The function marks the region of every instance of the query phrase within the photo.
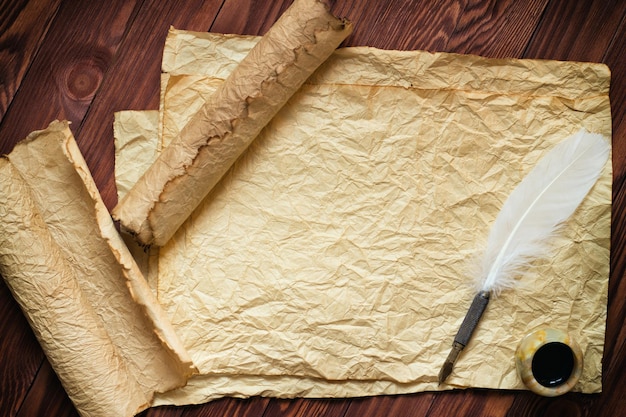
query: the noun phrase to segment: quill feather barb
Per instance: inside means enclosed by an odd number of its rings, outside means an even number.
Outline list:
[[[609,156],[610,147],[607,140],[601,135],[581,130],[579,132],[561,142],[546,154],[514,190],[505,202],[492,227],[488,240],[484,258],[483,271],[480,278],[480,290],[497,294],[503,289],[512,287],[515,283],[515,278],[520,272],[533,259],[545,254],[549,242],[548,238],[556,232],[561,224],[571,216],[598,179]]]

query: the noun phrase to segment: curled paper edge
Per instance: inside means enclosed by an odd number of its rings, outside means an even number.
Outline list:
[[[11,154],[0,160],[0,169],[3,173],[0,185],[0,272],[25,315],[58,377],[80,414],[84,416],[131,416],[150,406],[156,394],[183,386],[196,369],[116,230],[69,129],[69,123],[54,121],[47,129],[31,133],[26,140],[19,143]],[[101,259],[113,260],[111,267],[116,272],[114,277],[85,273],[99,268]],[[98,237],[73,234],[86,224]],[[85,249],[83,254],[72,252],[75,248],[67,247],[69,239]],[[62,185],[51,190],[42,178],[50,179]],[[84,219],[79,229],[75,229],[77,218]],[[69,210],[79,214],[73,218],[65,215]],[[118,323],[127,323],[129,327],[115,328]],[[85,259],[94,259],[94,265],[86,265]],[[49,198],[51,194],[59,194],[60,198]],[[94,217],[84,216],[87,211]]]
[[[317,0],[296,0],[185,127],[175,141],[165,148],[155,162],[113,210],[114,218],[143,245],[161,246],[166,243],[264,127],[313,72],[318,66],[322,64],[351,32],[352,26],[349,22],[336,18],[330,13],[326,4]]]

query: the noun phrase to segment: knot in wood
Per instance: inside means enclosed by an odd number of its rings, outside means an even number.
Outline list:
[[[105,71],[108,66],[110,59],[110,54],[106,51],[100,51],[97,50],[69,58],[63,72],[61,87],[70,99],[77,101],[90,101],[93,97],[101,84]]]

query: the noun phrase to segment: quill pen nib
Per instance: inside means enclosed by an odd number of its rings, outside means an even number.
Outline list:
[[[438,380],[439,385],[443,384],[448,377],[452,372],[455,363],[461,351],[463,350],[464,346],[457,342],[454,342],[452,348],[439,373]]]
[[[452,348],[439,373],[439,385],[443,384],[451,373],[455,363],[460,353],[468,343],[484,312],[489,301],[490,295],[490,291],[481,291],[476,294],[468,311],[454,339]]]
[[[497,291],[510,285],[512,279],[535,258],[545,255],[545,242],[575,211],[600,176],[610,154],[610,142],[600,135],[587,132],[583,129],[576,134],[558,144],[544,156],[507,198],[491,229],[485,253],[485,259],[489,264],[481,281],[482,290],[477,293],[468,312],[455,337],[452,349],[439,374],[440,386],[452,372],[456,359],[468,343],[489,301],[491,291]]]

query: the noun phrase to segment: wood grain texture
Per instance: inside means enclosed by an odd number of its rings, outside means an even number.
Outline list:
[[[0,4],[0,122],[3,118],[8,107],[41,43],[43,37],[46,33],[50,23],[54,17],[60,4],[60,0],[47,0],[35,2],[24,0],[19,1],[3,0]]]
[[[77,417],[79,416],[65,392],[49,363],[46,360],[42,365],[34,382],[16,416],[17,417],[47,416],[62,417]]]
[[[611,275],[609,283],[609,294],[607,327],[603,368],[603,394],[588,397],[571,394],[562,398],[549,401],[531,396],[527,398],[517,397],[512,410],[518,410],[516,415],[571,415],[576,416],[617,415],[626,405],[625,394],[609,395],[620,390],[626,365],[625,336],[623,324],[626,317],[624,270],[626,262],[624,255],[624,215],[626,208],[624,198],[623,179],[626,168],[624,161],[626,126],[621,124],[625,104],[615,95],[624,93],[626,70],[622,59],[617,56],[622,54],[624,35],[624,18],[626,11],[626,3],[621,1],[592,2],[565,1],[561,2],[552,1],[546,9],[543,19],[522,57],[580,61],[605,62],[612,71],[612,86],[610,92],[613,116],[613,158],[614,178],[611,253]],[[550,414],[558,412],[564,414]],[[617,369],[623,370],[615,373]]]
[[[626,2],[619,0],[589,1],[565,0],[563,1],[551,1],[546,9],[542,19],[527,50],[522,55],[526,58],[535,58],[565,60],[597,62],[602,62],[607,52],[607,48],[610,44],[623,20],[626,9]]]
[[[158,109],[160,82],[160,67],[164,42],[170,26],[198,31],[206,31],[214,20],[221,5],[221,0],[191,0],[175,2],[164,2],[157,0],[145,0],[135,15],[132,23],[128,28],[113,63],[103,78],[100,92],[92,101],[87,112],[79,125],[73,129],[78,144],[93,175],[94,180],[109,210],[118,203],[114,179],[114,165],[113,126],[114,112],[124,110]]]
[[[30,131],[45,128],[51,120],[66,118],[79,125],[119,42],[125,24],[130,16],[129,6],[131,2],[119,1],[114,10],[107,7],[78,7],[70,2],[60,6],[43,38],[38,40],[42,45],[32,45],[30,56],[36,55],[27,72],[14,80],[7,78],[2,80],[3,85],[20,85],[19,90],[13,97],[0,124],[0,154],[8,153],[16,142],[24,138]],[[48,382],[48,375],[41,371],[36,379],[26,377],[42,365],[43,355],[30,331],[22,325],[14,330],[2,331],[3,341],[12,348],[13,355],[0,366],[9,370],[23,369],[24,376],[4,382],[3,378],[10,378],[9,373],[2,373],[2,394],[0,398],[0,413],[7,411],[11,417],[24,406],[28,410],[45,410],[41,404],[47,404],[49,387],[53,399],[65,404],[64,408],[73,409],[59,383],[53,381],[50,386],[38,382],[41,378]],[[37,7],[25,5],[9,27],[32,27],[31,31],[46,20],[34,22],[46,14]],[[15,316],[22,318],[21,312],[13,300],[8,300],[4,292],[0,298],[3,308],[8,310],[1,316],[5,323],[19,323]],[[73,31],[67,28],[89,27],[94,29]],[[49,415],[43,412],[32,411],[26,415]],[[24,399],[31,388],[30,401]],[[2,49],[0,56],[6,55],[6,49]],[[5,396],[5,392],[15,394]],[[12,74],[6,73],[2,77]]]
[[[436,416],[445,416],[449,415],[462,416],[506,416],[515,398],[511,392],[499,392],[480,390],[467,390],[460,392],[447,392],[438,394],[435,398],[429,410],[429,414]]]
[[[254,398],[245,400],[239,399],[225,398],[214,401],[211,407],[207,407],[202,405],[198,406],[192,406],[184,407],[180,417],[186,417],[190,416],[197,417],[218,417],[222,416],[243,417],[261,416],[270,400],[266,398]]]
[[[26,320],[16,302],[12,297],[3,279],[0,283],[0,390],[0,415],[9,416],[15,416],[23,402],[39,369],[44,358],[43,354]]]
[[[346,17],[356,23],[352,35],[346,39],[345,45],[356,46],[370,46],[385,49],[444,51],[456,27],[464,8],[463,2],[456,0],[391,0],[387,2],[365,2],[356,0],[336,1],[332,10],[335,14]]]
[[[147,410],[137,415],[143,417],[178,417],[182,416],[184,412],[186,407],[164,406],[159,407],[155,407]]]
[[[446,46],[446,51],[480,55],[494,58],[519,57],[524,50],[538,23],[548,2],[547,0],[540,0],[518,1],[514,0],[502,1],[484,1],[470,0],[465,2],[463,10],[455,26],[454,32]]]
[[[624,140],[624,135],[626,131],[626,88],[623,87],[626,85],[626,16],[626,11],[622,17],[622,21],[616,34],[612,39],[610,46],[607,50],[605,56],[602,61],[608,65],[611,70],[611,83],[610,96],[612,111],[614,139],[613,144],[613,162],[615,170],[614,179],[616,184],[621,185],[626,173],[626,140]]]
[[[335,0],[330,2],[333,12],[354,21],[355,29],[344,45],[367,45],[381,48],[469,53],[492,57],[513,57],[605,62],[612,71],[611,99],[613,116],[613,164],[614,170],[611,269],[602,395],[567,394],[558,398],[542,398],[527,392],[473,390],[336,400],[254,398],[245,400],[228,398],[197,406],[154,408],[140,414],[145,417],[256,416],[326,416],[330,417],[417,416],[589,416],[609,417],[623,414],[626,407],[626,389],[622,381],[626,368],[626,229],[626,2],[619,0],[487,0]],[[148,0],[97,2],[62,0],[0,0],[0,153],[6,153],[30,131],[43,128],[54,118],[68,118],[73,122],[72,129],[109,209],[116,203],[113,173],[113,112],[124,109],[156,109],[158,105],[159,69],[163,44],[169,25],[182,29],[259,35],[265,33],[292,1],[220,0]],[[72,416],[76,414],[4,283],[0,283],[0,416]]]
[[[349,401],[337,399],[317,399],[315,400],[303,400],[300,406],[293,415],[295,417],[315,416],[336,417],[344,417],[347,409],[349,405]],[[268,407],[268,409],[272,409]]]
[[[117,0],[105,3],[66,2],[61,5],[39,50],[8,110],[0,125],[0,143],[2,152],[10,151],[14,143],[22,139],[33,130],[45,128],[53,119],[66,119],[71,121],[73,132],[80,125],[92,100],[99,88],[102,80],[113,58],[132,15],[136,4],[132,1]]]
[[[407,417],[421,415],[426,415],[426,411],[430,409],[437,394],[427,393],[419,393],[419,394],[392,396],[379,396],[355,399],[351,400],[348,408],[344,417],[358,417],[362,416],[379,417],[389,416],[400,417]]]
[[[255,35],[262,35],[267,32],[272,25],[293,1],[289,0],[278,0],[270,2],[261,2],[253,0],[226,0],[223,5],[215,21],[210,28],[210,32]]]

